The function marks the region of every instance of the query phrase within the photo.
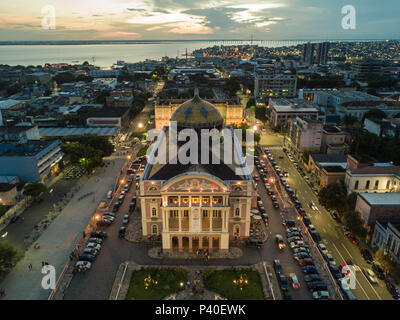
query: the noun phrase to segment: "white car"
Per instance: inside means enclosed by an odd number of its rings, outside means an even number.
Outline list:
[[[311,209],[315,211],[318,210],[318,209],[314,202],[312,200],[309,205]]]
[[[91,263],[87,261],[78,261],[75,266],[78,268],[85,269],[86,269],[86,270],[91,268]]]
[[[377,284],[378,282],[377,278],[375,274],[371,269],[367,268],[364,272],[370,282],[374,284]]]
[[[316,232],[316,229],[315,228],[311,223],[308,227],[309,231],[312,232]]]
[[[108,215],[104,215],[103,214],[102,219],[107,220],[112,222],[116,219],[112,216]]]
[[[290,247],[293,248],[297,247],[302,246],[304,245],[304,241],[300,240],[296,241],[290,243]]]
[[[325,245],[323,244],[318,244],[318,247],[321,252],[323,255],[327,255],[328,253],[328,251]]]
[[[129,215],[124,215],[123,220],[124,221],[121,223],[126,224],[129,222]]]
[[[314,291],[313,294],[313,298],[317,300],[328,300],[330,296],[328,291]]]
[[[93,248],[97,250],[98,252],[101,248],[101,245],[96,243],[91,242],[87,244],[86,247],[87,248]]]

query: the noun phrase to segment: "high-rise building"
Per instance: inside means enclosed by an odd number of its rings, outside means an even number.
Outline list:
[[[313,64],[314,62],[314,56],[315,44],[309,42],[305,44],[304,43],[303,54],[303,62],[310,64]]]
[[[328,59],[329,43],[327,42],[317,43],[316,53],[316,57],[315,62],[319,64],[327,64]]]

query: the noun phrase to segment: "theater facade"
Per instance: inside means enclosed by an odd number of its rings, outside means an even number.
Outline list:
[[[246,164],[241,164],[242,172],[238,174],[236,162],[223,159],[217,164],[203,162],[183,164],[177,159],[163,163],[154,163],[154,157],[163,152],[168,153],[169,133],[169,127],[163,126],[163,135],[159,135],[149,156],[147,164],[139,183],[140,187],[140,202],[142,214],[142,234],[145,239],[151,236],[161,236],[163,251],[195,251],[199,249],[204,249],[225,251],[229,249],[229,241],[235,239],[243,239],[249,237],[251,204],[255,193],[252,179]],[[224,125],[224,120],[215,107],[195,94],[194,98],[182,104],[172,115],[171,120],[177,123],[178,131],[188,128],[197,130],[207,128],[220,130],[224,128],[232,131],[233,152],[242,159],[242,148],[237,138],[233,134],[233,129]],[[199,159],[206,152],[212,157],[212,151],[199,150]],[[228,143],[223,143],[220,150],[222,155]],[[163,142],[167,145],[166,151],[160,147]]]

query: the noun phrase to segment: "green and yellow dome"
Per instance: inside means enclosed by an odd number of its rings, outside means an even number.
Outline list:
[[[208,128],[221,127],[223,123],[223,119],[221,115],[214,105],[200,98],[196,89],[194,97],[190,100],[185,102],[177,108],[171,118],[171,121],[177,121],[177,128]]]

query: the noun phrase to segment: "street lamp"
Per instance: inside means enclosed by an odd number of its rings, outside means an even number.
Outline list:
[[[275,179],[271,177],[269,180],[272,185],[275,181]]]
[[[143,128],[143,123],[139,122],[141,123],[138,123],[138,128],[141,129]]]

